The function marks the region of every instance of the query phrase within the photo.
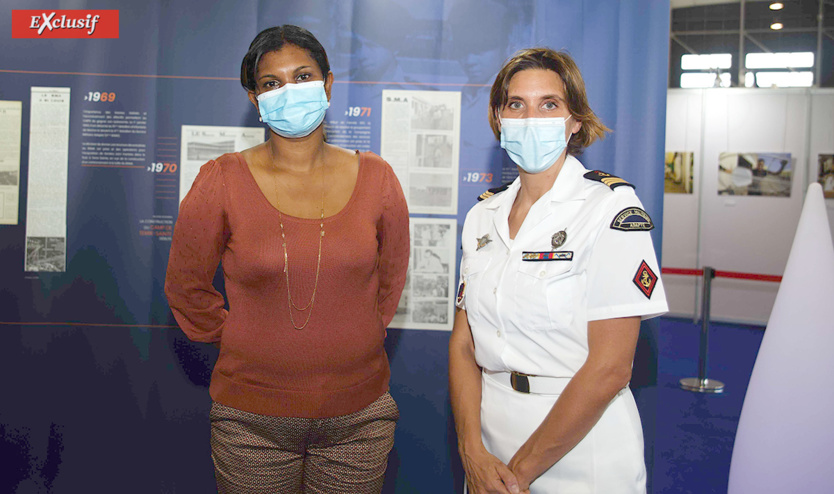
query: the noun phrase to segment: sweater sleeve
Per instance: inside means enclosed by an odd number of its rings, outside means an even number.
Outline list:
[[[224,298],[214,287],[212,282],[229,236],[225,213],[225,190],[222,170],[219,163],[211,161],[203,165],[189,192],[181,203],[172,241],[165,282],[165,292],[171,309],[180,327],[191,340],[202,342],[220,342],[223,325],[227,315]]]
[[[397,306],[405,284],[410,252],[409,221],[409,214],[405,198],[400,185],[390,165],[385,162],[382,186],[383,213],[377,225],[379,285],[378,308],[385,328],[389,325],[395,314]]]

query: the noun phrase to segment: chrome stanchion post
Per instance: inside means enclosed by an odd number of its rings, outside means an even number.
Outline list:
[[[685,378],[680,380],[680,384],[683,389],[697,392],[708,393],[721,393],[724,389],[724,384],[716,380],[707,379],[708,357],[709,327],[711,292],[711,282],[715,275],[715,270],[711,267],[704,267],[701,316],[702,320],[702,328],[700,338],[699,365],[699,373],[697,378]]]

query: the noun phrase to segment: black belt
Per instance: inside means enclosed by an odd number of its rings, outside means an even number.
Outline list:
[[[500,372],[484,370],[484,373],[493,379],[506,386],[508,385],[517,392],[528,394],[560,394],[570,380],[568,377],[559,377],[539,376],[522,373],[514,371],[510,372]]]

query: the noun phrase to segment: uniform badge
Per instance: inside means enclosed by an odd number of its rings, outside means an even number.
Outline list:
[[[565,242],[567,237],[565,229],[558,232],[552,235],[551,240],[551,245],[553,249],[557,249],[562,246]]]
[[[489,243],[493,241],[489,238],[489,234],[485,234],[483,237],[477,238],[477,246],[476,251],[479,250],[484,247]]]
[[[461,279],[457,293],[456,297],[455,304],[457,308],[464,309],[463,304],[465,289],[465,282]]]
[[[615,216],[610,226],[612,229],[624,231],[651,231],[654,227],[653,222],[648,214],[642,209],[638,207],[630,207],[622,210]]]
[[[573,257],[573,251],[560,251],[538,252],[532,252],[524,251],[522,254],[522,261],[571,261]]]
[[[638,269],[633,281],[638,288],[649,300],[657,283],[658,278],[648,265],[644,259]]]

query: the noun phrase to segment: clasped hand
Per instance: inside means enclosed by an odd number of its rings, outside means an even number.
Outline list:
[[[529,485],[520,481],[510,468],[483,448],[476,452],[472,453],[462,451],[461,456],[466,476],[469,494],[529,494]]]

